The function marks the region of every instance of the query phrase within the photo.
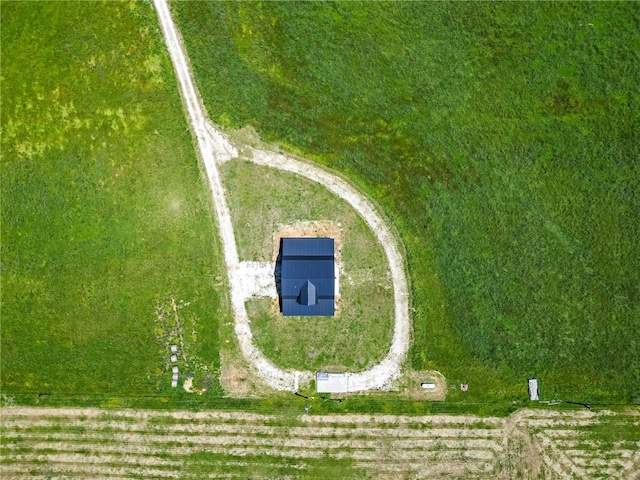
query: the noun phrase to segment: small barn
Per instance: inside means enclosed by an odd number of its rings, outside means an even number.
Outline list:
[[[284,316],[333,316],[335,307],[335,261],[334,240],[330,238],[283,238],[281,242],[281,290],[282,312]]]
[[[316,372],[316,390],[320,393],[348,393],[348,373]]]

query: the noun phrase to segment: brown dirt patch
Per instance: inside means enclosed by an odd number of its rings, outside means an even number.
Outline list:
[[[233,337],[224,339],[220,351],[220,382],[225,392],[225,396],[232,398],[261,398],[269,396],[278,396],[283,395],[283,392],[268,387],[249,367],[245,359],[242,355],[237,344],[237,340],[234,335]],[[277,299],[275,302],[277,309]]]
[[[227,396],[234,398],[242,398],[255,397],[255,390],[252,386],[251,377],[252,376],[248,368],[237,365],[229,365],[230,361],[221,362],[220,378],[220,382]]]
[[[337,223],[330,221],[300,221],[290,225],[277,225],[274,233],[273,246],[273,258],[277,257],[281,238],[288,237],[329,237],[334,239],[336,255],[336,262],[340,263],[340,256],[342,249],[342,233],[341,226]]]

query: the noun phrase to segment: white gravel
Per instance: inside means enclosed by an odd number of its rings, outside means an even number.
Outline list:
[[[198,149],[206,170],[210,185],[230,281],[231,301],[235,319],[235,330],[243,354],[266,384],[276,389],[294,391],[299,384],[307,384],[313,377],[313,373],[308,371],[282,370],[269,361],[254,345],[245,304],[248,292],[257,290],[247,286],[246,272],[263,268],[240,263],[235,241],[231,217],[216,164],[238,156],[238,151],[209,121],[193,80],[186,52],[165,0],[154,0],[166,44],[175,69],[190,124],[197,140]],[[390,265],[395,299],[395,329],[390,350],[382,362],[363,372],[349,374],[348,383],[350,392],[354,392],[388,388],[400,374],[400,368],[406,356],[410,339],[410,324],[408,304],[408,285],[403,257],[398,240],[371,202],[347,182],[323,169],[280,154],[253,149],[249,159],[256,163],[296,173],[322,185],[351,204],[375,233],[384,250]]]
[[[277,293],[274,270],[275,270],[275,262],[252,262],[247,261],[239,263],[238,274],[240,277],[243,289],[243,296],[245,300],[254,297],[262,297],[277,298]]]

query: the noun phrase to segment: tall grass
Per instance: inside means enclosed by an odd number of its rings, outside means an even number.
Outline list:
[[[101,4],[78,2],[5,2],[2,6],[2,201],[1,210],[2,244],[2,392],[9,395],[51,393],[55,396],[134,395],[178,394],[170,388],[169,342],[160,330],[172,327],[158,324],[158,310],[173,299],[181,305],[182,327],[189,361],[214,372],[218,366],[218,321],[227,315],[221,291],[213,289],[214,277],[222,274],[208,193],[195,157],[168,55],[163,45],[154,10],[148,4],[111,2]]]
[[[542,397],[569,397],[592,401],[627,401],[640,396],[640,231],[639,64],[639,5],[632,3],[506,3],[378,2],[374,3],[176,2],[172,6],[185,39],[205,103],[213,120],[231,129],[253,124],[265,139],[290,147],[349,175],[384,206],[400,230],[407,247],[412,284],[414,340],[411,356],[414,369],[437,368],[453,382],[464,381],[471,385],[468,398],[489,400],[526,396],[525,379],[533,373],[542,378]]]

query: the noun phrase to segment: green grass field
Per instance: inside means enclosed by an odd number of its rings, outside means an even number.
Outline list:
[[[510,400],[525,398],[524,379],[534,373],[541,379],[542,398],[600,402],[628,402],[640,397],[640,239],[639,92],[639,7],[633,3],[536,4],[488,3],[322,3],[176,2],[174,6],[212,120],[231,129],[253,124],[264,138],[343,172],[379,202],[398,227],[406,245],[412,284],[414,340],[410,357],[413,369],[439,369],[451,383],[469,382],[469,393],[451,392],[449,399],[489,404],[414,404],[387,398],[355,398],[339,407],[345,411],[400,412],[509,411]],[[166,406],[176,391],[169,389],[168,343],[184,344],[183,372],[193,373],[215,393],[221,393],[213,377],[219,366],[218,325],[231,322],[225,301],[224,273],[206,185],[199,168],[153,8],[146,3],[2,2],[1,162],[2,392],[26,402]],[[270,409],[269,401],[237,407]],[[38,401],[33,393],[55,393]]]
[[[170,63],[160,34],[155,13],[150,4],[111,2],[2,2],[2,204],[1,208],[2,248],[2,392],[7,395],[37,393],[104,397],[187,394],[170,388],[169,343],[181,342],[181,370],[208,381],[210,392],[220,392],[211,376],[218,368],[218,323],[228,317],[224,289],[214,289],[215,277],[224,275],[206,180],[201,176]]]
[[[628,402],[640,396],[640,203],[639,38],[640,7],[635,3],[511,3],[379,2],[373,3],[175,2],[173,8],[188,48],[199,86],[213,121],[232,129],[252,124],[264,138],[344,172],[382,204],[402,234],[407,247],[415,311],[411,359],[414,369],[438,369],[453,383],[465,381],[471,385],[466,399],[489,400],[524,397],[523,382],[532,373],[541,378],[542,396],[597,402]]]
[[[234,226],[241,261],[275,261],[278,245],[275,238],[285,228],[300,228],[300,222],[324,226],[330,230],[317,235],[335,237],[339,267],[339,297],[336,317],[283,317],[272,298],[251,299],[247,304],[255,343],[267,357],[283,368],[306,369],[348,369],[352,371],[362,370],[379,362],[388,351],[392,336],[394,316],[393,293],[388,265],[383,250],[366,224],[349,205],[318,184],[289,173],[240,161],[231,161],[220,167]],[[288,233],[287,236],[302,234]]]

